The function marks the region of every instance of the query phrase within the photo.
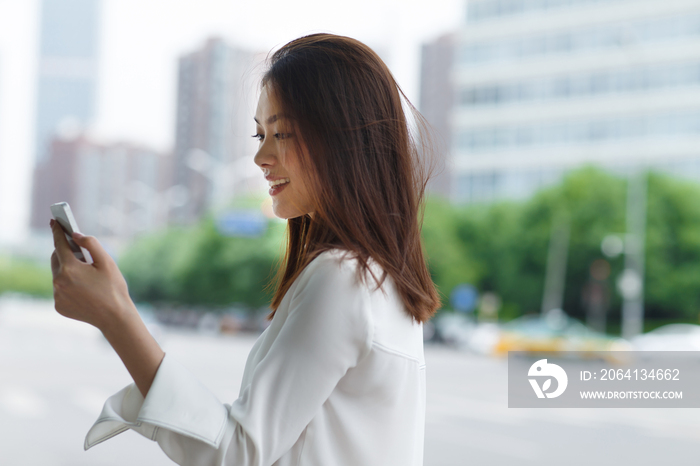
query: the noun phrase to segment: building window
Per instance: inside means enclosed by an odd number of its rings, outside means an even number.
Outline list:
[[[556,144],[569,144],[592,143],[635,138],[658,137],[669,137],[681,135],[700,134],[700,110],[689,112],[680,112],[654,115],[634,116],[589,120],[543,122],[538,124],[529,124],[471,129],[466,129],[456,134],[456,151],[461,152],[487,152],[497,150]]]
[[[466,88],[460,91],[459,105],[466,107],[485,105],[502,105],[523,102],[553,99],[562,99],[646,90],[657,90],[689,86],[697,86],[700,82],[700,63],[684,63],[659,66],[636,67],[631,69],[601,71],[574,75],[558,76],[535,79],[529,79],[512,83],[491,84]]]
[[[543,55],[584,52],[590,50],[625,47],[632,44],[661,42],[700,35],[700,14],[630,21],[622,21],[601,26],[597,25],[573,31],[555,31],[537,35],[513,38],[506,38],[488,42],[465,44],[458,48],[458,62],[467,66],[489,62],[526,58]]]

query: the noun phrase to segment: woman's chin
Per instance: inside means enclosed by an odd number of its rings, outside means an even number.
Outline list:
[[[278,209],[273,203],[273,212],[275,216],[281,219],[291,219],[304,216],[308,213],[313,218],[313,212],[305,212],[297,210],[293,210],[293,211],[279,207]]]

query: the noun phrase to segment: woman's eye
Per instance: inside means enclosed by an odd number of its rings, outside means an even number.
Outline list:
[[[264,136],[258,133],[253,135],[252,136],[252,137],[258,139],[260,141],[262,141],[264,138]]]
[[[291,133],[276,133],[275,136],[278,139],[287,139],[291,137],[292,136]]]

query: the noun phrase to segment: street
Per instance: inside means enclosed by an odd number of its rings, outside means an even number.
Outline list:
[[[446,347],[426,345],[428,404],[426,419],[425,466],[480,465],[620,465],[698,464],[697,444],[700,440],[700,412],[693,409],[508,409],[507,404],[507,362],[460,352]],[[155,443],[129,430],[85,452],[83,446],[85,435],[99,414],[106,398],[131,382],[129,374],[99,331],[85,324],[64,318],[54,312],[52,301],[26,301],[0,297],[0,466],[84,466],[141,465],[156,466],[173,464]],[[236,398],[247,355],[257,336],[248,334],[217,335],[166,329],[161,338],[161,346],[189,369],[223,402],[229,403]]]

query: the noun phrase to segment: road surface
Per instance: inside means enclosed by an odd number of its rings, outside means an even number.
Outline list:
[[[538,466],[545,464],[587,465],[700,465],[697,446],[700,441],[700,409],[507,409],[507,361],[468,354],[440,346],[426,346],[428,408],[426,417],[425,466],[499,465]],[[106,398],[132,381],[119,359],[96,328],[58,316],[50,301],[25,301],[0,297],[0,466],[157,466],[173,464],[155,443],[129,430],[85,452],[83,446],[85,435],[99,414]],[[215,335],[184,331],[166,330],[161,337],[161,346],[194,373],[223,402],[229,403],[236,398],[247,355],[255,340],[255,334]]]

